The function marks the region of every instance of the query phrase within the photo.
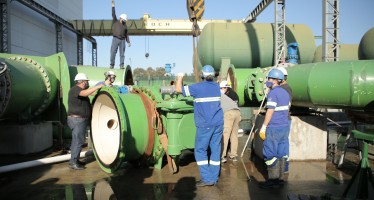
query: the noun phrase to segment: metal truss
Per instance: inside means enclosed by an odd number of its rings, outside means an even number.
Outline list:
[[[8,51],[8,13],[7,0],[1,0],[0,3],[1,14],[0,15],[0,25],[1,29],[0,42],[0,53],[7,53]]]
[[[61,24],[57,22],[55,23],[56,37],[56,51],[57,53],[62,52],[63,52],[63,41],[62,43],[63,37],[63,31],[62,24]]]
[[[339,36],[339,0],[323,0],[323,20],[322,53],[322,60],[325,62],[335,61],[339,61],[339,43],[340,45]]]
[[[284,63],[285,61],[286,53],[286,49],[285,28],[285,0],[276,0],[275,3],[275,19],[274,30],[275,28],[274,35],[274,56],[274,64],[275,66],[280,63]]]

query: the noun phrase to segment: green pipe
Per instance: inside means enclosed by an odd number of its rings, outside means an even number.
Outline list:
[[[338,45],[339,51],[339,61],[350,61],[359,60],[359,52],[358,54],[359,49],[359,45],[355,44],[340,44]],[[313,63],[318,62],[323,62],[322,57],[322,45],[319,45],[316,50],[315,53],[313,61]],[[331,46],[330,44],[328,50],[331,51]]]
[[[273,43],[274,38],[273,33],[273,24],[250,23],[246,24],[242,23],[210,23],[205,26],[199,39],[198,50],[199,59],[202,65],[211,65],[216,68],[217,72],[221,64],[222,57],[230,58],[232,64],[237,68],[242,68],[265,67],[273,65],[274,46]],[[296,42],[299,44],[298,51],[298,56],[300,59],[300,63],[308,63],[312,62],[314,55],[315,47],[314,37],[311,29],[305,25],[301,24],[286,24],[286,44]]]
[[[288,68],[288,81],[293,90],[293,105],[297,106],[310,107],[341,108],[347,108],[358,109],[367,108],[374,99],[374,67],[374,60],[369,60],[367,61],[351,61],[333,62],[297,65]],[[373,108],[368,109],[373,110]]]
[[[47,119],[50,120],[58,120],[60,117],[55,113],[60,113],[58,106],[52,106],[59,94],[59,88],[68,88],[69,86],[70,78],[67,69],[66,59],[62,53],[46,57],[7,54],[0,54],[0,58],[5,64],[7,69],[0,77],[0,119],[14,119],[23,121],[27,121],[39,116],[46,118],[49,111],[54,112],[54,117]],[[66,91],[61,95],[67,95]]]
[[[374,110],[373,104],[374,96],[374,60],[360,60],[358,61],[349,61],[333,62],[317,63],[303,64],[287,67],[288,75],[288,83],[293,90],[292,101],[292,105],[296,106],[305,107],[333,108],[342,109],[353,109],[370,111]],[[250,69],[249,76],[254,77],[251,81],[247,81],[248,88],[255,88],[251,91],[256,94],[256,98],[247,97],[255,101],[262,101],[263,97],[260,94],[264,93],[264,82],[267,72],[271,68],[266,68],[260,69]]]

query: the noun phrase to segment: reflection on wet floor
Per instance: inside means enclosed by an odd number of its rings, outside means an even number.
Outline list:
[[[182,157],[180,171],[176,174],[171,174],[166,166],[160,170],[149,168],[141,168],[127,164],[124,169],[115,174],[107,174],[102,171],[93,158],[88,158],[87,170],[77,171],[69,169],[67,163],[62,163],[31,168],[0,175],[0,199],[119,199],[227,199],[309,199],[313,198],[326,199],[339,199],[343,192],[356,166],[358,156],[354,154],[347,155],[347,164],[339,169],[329,161],[323,161],[291,162],[287,183],[282,187],[270,189],[260,189],[258,184],[266,179],[266,170],[263,161],[256,157],[250,157],[251,152],[246,150],[244,156],[237,162],[229,161],[221,165],[221,175],[217,185],[199,188],[195,187],[195,182],[199,180],[199,172],[192,153],[187,151]],[[243,136],[239,141],[239,151],[243,146],[247,137]]]

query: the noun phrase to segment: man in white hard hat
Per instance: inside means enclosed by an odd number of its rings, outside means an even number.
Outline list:
[[[108,86],[112,87],[116,77],[115,73],[112,71],[108,71],[104,73],[105,79],[106,80],[97,83],[96,85],[103,84],[101,85]]]
[[[238,105],[238,100],[239,100],[238,96],[234,90],[230,90],[231,94],[234,98],[228,96],[229,89],[231,88],[227,81],[221,81],[220,85],[221,93],[221,107],[224,113],[224,119],[223,142],[223,150],[221,156],[221,162],[226,164],[227,160],[226,157],[228,148],[228,144],[230,140],[230,151],[229,156],[230,160],[234,161],[235,163],[237,160],[238,135],[239,124],[241,120],[241,116],[240,111]]]
[[[71,157],[69,163],[69,168],[76,170],[84,170],[84,162],[79,161],[82,146],[85,142],[85,134],[88,123],[91,116],[91,105],[88,96],[95,92],[103,86],[102,84],[89,88],[89,80],[84,73],[79,73],[74,77],[75,85],[69,90],[68,99],[68,110],[67,114],[68,116],[67,121],[68,125],[72,131],[72,138],[70,150],[71,150]]]
[[[131,46],[130,39],[129,41],[128,31],[126,23],[127,19],[127,15],[125,14],[121,14],[119,19],[118,21],[116,16],[115,9],[115,2],[116,1],[112,0],[112,13],[113,23],[112,27],[113,37],[111,46],[110,59],[110,68],[113,69],[115,64],[115,57],[118,49],[119,47],[120,57],[120,68],[124,70],[124,61],[125,57],[124,55],[126,46],[126,42],[127,42],[129,47]]]

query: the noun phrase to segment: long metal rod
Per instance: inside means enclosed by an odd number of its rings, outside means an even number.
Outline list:
[[[255,116],[254,122],[251,129],[250,133],[243,149],[241,155],[242,158],[244,153],[244,152],[247,146],[252,134],[254,127],[256,123],[257,118],[263,106],[263,104],[267,96],[269,90],[268,88],[265,92],[265,95],[262,101],[258,111],[256,115]]]

